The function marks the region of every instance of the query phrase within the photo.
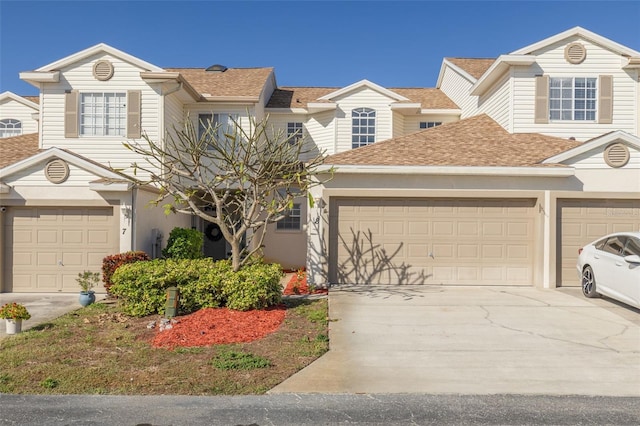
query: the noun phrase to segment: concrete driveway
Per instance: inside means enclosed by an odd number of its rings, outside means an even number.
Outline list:
[[[407,287],[341,286],[330,291],[330,352],[271,391],[275,393],[293,392],[384,393],[522,394],[640,396],[640,311],[607,299],[585,299],[578,288],[551,290],[516,287],[453,287],[431,286]]]

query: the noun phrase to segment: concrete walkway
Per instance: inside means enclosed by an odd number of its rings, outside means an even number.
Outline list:
[[[578,288],[554,290],[514,287],[451,287],[431,286],[409,287],[334,287],[330,293],[330,352],[269,392],[274,393],[420,393],[443,394],[519,394],[640,396],[640,311],[607,299],[585,299]]]
[[[80,295],[76,294],[46,293],[0,293],[0,306],[6,303],[16,302],[25,305],[31,315],[31,319],[23,321],[22,328],[23,331],[40,324],[45,323],[73,310],[82,308],[78,301]],[[0,320],[0,338],[6,337],[6,320]],[[98,299],[105,296],[96,295]]]

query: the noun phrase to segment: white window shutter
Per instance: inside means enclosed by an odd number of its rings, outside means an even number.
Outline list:
[[[64,126],[64,133],[66,138],[78,138],[78,91],[71,91],[65,94],[65,103]]]
[[[599,75],[598,104],[598,123],[603,124],[611,124],[613,119],[613,81],[612,75]]]
[[[549,122],[549,76],[537,76],[535,82],[536,85],[535,90],[535,105],[534,122],[537,124],[545,124]]]
[[[128,91],[127,96],[127,138],[136,139],[141,138],[141,91]]]

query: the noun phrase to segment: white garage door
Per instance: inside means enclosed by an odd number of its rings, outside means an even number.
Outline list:
[[[96,208],[59,208],[9,207],[5,226],[5,286],[16,292],[80,292],[76,279],[78,273],[86,270],[101,272],[102,260],[105,256],[119,252],[118,220],[114,216],[112,207]],[[95,291],[104,291],[102,286]]]
[[[331,200],[330,223],[330,281],[336,283],[379,284],[422,284],[499,285],[532,285],[535,247],[535,199],[499,200],[495,199],[424,199],[337,198]]]
[[[560,286],[579,286],[580,282],[576,266],[578,250],[585,245],[609,233],[640,230],[640,200],[558,200],[558,214],[557,219],[558,223],[557,260],[557,281]]]

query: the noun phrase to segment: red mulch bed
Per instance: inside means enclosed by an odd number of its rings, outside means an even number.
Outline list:
[[[191,347],[246,342],[257,340],[277,330],[285,319],[286,309],[283,305],[264,310],[236,311],[225,308],[206,308],[189,315],[175,318],[178,322],[169,329],[158,332],[152,341],[152,346],[172,349],[179,347]]]
[[[315,294],[327,294],[327,289],[315,289],[312,293],[307,285],[306,274],[301,278],[303,279],[299,279],[297,275],[292,276],[287,285],[283,293],[285,295],[292,295]]]

